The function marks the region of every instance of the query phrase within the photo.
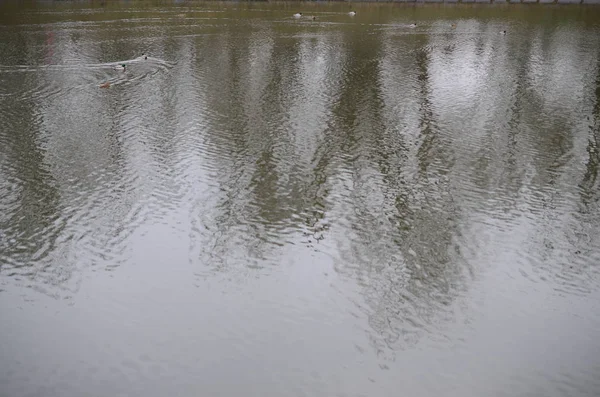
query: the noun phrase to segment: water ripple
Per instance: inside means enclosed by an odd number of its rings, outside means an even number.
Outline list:
[[[585,394],[595,386],[591,368],[596,368],[600,245],[598,212],[600,36],[594,34],[596,13],[535,8],[407,7],[356,4],[357,16],[350,18],[344,4],[295,4],[316,21],[294,19],[289,5],[224,4],[145,7],[116,2],[101,6],[48,5],[14,13],[0,25],[0,159],[0,291],[7,320],[0,325],[8,343],[0,345],[1,361],[14,372],[0,375],[0,383],[35,394],[35,387],[47,384],[60,395],[77,394],[57,381],[53,369],[81,391],[94,387],[109,396],[131,393],[133,382],[146,394],[156,393],[152,379],[180,374],[190,389],[161,386],[161,391],[198,394],[191,385],[201,383],[222,394],[232,375],[242,387],[278,380],[283,395],[393,395],[401,382],[409,394],[427,395],[450,389],[456,394],[497,394],[507,383],[518,395],[555,386],[566,394]],[[104,388],[103,376],[117,379]],[[481,357],[496,357],[493,367]],[[29,380],[10,375],[28,373]]]

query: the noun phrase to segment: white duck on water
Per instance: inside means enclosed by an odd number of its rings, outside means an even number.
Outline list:
[[[292,16],[295,18],[297,18],[297,19],[302,17],[302,13],[296,13]]]
[[[356,12],[355,11],[351,11],[347,14],[350,16],[351,16],[351,17],[356,15]]]

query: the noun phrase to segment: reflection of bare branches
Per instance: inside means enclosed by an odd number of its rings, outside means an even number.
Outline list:
[[[396,136],[398,130],[384,121],[381,88],[389,82],[379,80],[378,62],[372,61],[350,63],[344,71],[353,78],[352,92],[342,92],[338,107],[334,112],[338,125],[344,125],[351,146],[346,144],[346,157],[351,159],[352,181],[351,197],[352,211],[350,215],[351,231],[349,246],[341,248],[344,262],[335,268],[339,273],[353,276],[362,287],[370,326],[374,332],[370,335],[371,343],[381,356],[393,359],[395,350],[409,344],[416,343],[430,327],[436,326],[435,321],[460,291],[459,280],[463,277],[460,257],[451,249],[456,213],[447,178],[443,177],[444,171],[430,166],[434,161],[448,165],[452,160],[435,132],[435,121],[430,98],[427,50],[416,50],[416,81],[418,85],[420,146],[417,152],[411,153],[401,137]],[[412,161],[418,163],[421,172],[416,179],[407,179],[402,168]],[[379,59],[380,37],[375,37],[375,41],[367,46],[371,52],[368,59]],[[360,110],[355,106],[365,104]]]
[[[580,185],[580,192],[583,203],[588,212],[591,203],[600,201],[599,194],[600,190],[597,185],[598,177],[598,172],[600,165],[600,54],[598,57],[595,86],[595,105],[592,112],[593,122],[588,140],[587,150],[588,156],[588,160],[586,164],[586,171]]]
[[[288,194],[290,191],[299,193],[301,184],[295,173],[281,173],[295,159],[284,157],[285,149],[291,145],[286,140],[287,116],[293,103],[289,88],[297,85],[298,44],[291,45],[287,39],[275,40],[272,46],[267,47],[268,53],[254,54],[244,48],[261,48],[248,37],[243,39],[246,44],[241,46],[239,36],[225,36],[223,47],[229,49],[221,60],[207,59],[219,72],[217,78],[210,79],[207,94],[209,113],[214,116],[208,121],[215,127],[207,130],[211,149],[206,155],[218,165],[218,182],[220,186],[215,210],[219,213],[206,227],[216,231],[210,234],[211,243],[205,246],[203,250],[212,269],[220,271],[237,267],[238,271],[269,262],[275,248],[281,246],[281,239],[293,223],[291,218],[298,210],[299,201],[298,194]],[[256,77],[250,61],[259,55],[265,69],[260,77]],[[252,40],[260,40],[260,36],[254,36]]]
[[[419,124],[422,140],[419,150],[418,158],[422,175],[426,175],[429,162],[435,159],[435,154],[430,152],[435,145],[436,137],[432,127],[434,121],[432,107],[430,100],[430,92],[428,84],[429,77],[428,66],[428,52],[422,49],[417,51],[415,56],[418,71],[417,80],[419,88],[420,110]]]
[[[395,201],[399,226],[397,239],[404,256],[404,270],[402,276],[406,280],[405,289],[392,288],[386,293],[384,302],[389,305],[390,317],[387,322],[396,335],[403,336],[403,343],[414,343],[423,332],[433,325],[432,321],[453,299],[458,292],[457,280],[462,278],[461,260],[454,253],[450,247],[455,233],[456,211],[444,169],[431,168],[432,161],[441,162],[448,168],[452,163],[452,156],[447,152],[436,128],[436,122],[430,99],[431,93],[429,86],[429,52],[423,49],[415,51],[419,99],[419,127],[421,134],[421,144],[416,154],[420,172],[419,178],[412,181],[411,188],[401,185],[402,191],[407,192],[398,194]]]
[[[2,104],[5,109],[10,109],[14,114],[8,121],[19,121],[10,128],[4,128],[6,134],[11,134],[2,139],[6,144],[2,149],[10,162],[14,175],[4,175],[2,179],[7,182],[14,181],[11,190],[19,192],[6,214],[11,214],[0,225],[3,235],[0,241],[0,270],[17,278],[20,276],[57,286],[69,280],[71,271],[63,266],[53,267],[48,264],[48,256],[55,248],[57,238],[64,226],[64,222],[58,222],[58,210],[59,194],[56,188],[54,179],[45,164],[44,153],[40,146],[38,133],[40,120],[31,101],[19,101],[18,103]]]

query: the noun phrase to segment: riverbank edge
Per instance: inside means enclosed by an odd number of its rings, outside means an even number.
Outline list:
[[[373,3],[394,3],[417,4],[431,3],[432,4],[545,4],[554,5],[558,4],[563,5],[600,5],[600,0],[334,0],[331,2]],[[235,2],[240,0],[231,0]]]
[[[359,0],[359,2],[378,2],[401,3],[406,3],[408,4],[413,3],[417,4],[421,3],[454,4],[546,4],[553,5],[551,4],[570,5],[600,5],[600,0],[386,0],[382,1],[378,0]]]

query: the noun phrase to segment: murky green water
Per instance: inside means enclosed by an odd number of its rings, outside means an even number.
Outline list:
[[[355,5],[356,17],[347,16],[351,5],[238,3],[162,5],[109,2],[108,6],[46,2],[34,8],[2,6],[0,24],[0,396],[9,396],[598,396],[600,384],[600,8],[537,6],[484,7]],[[120,63],[128,64],[126,71],[114,70]]]

